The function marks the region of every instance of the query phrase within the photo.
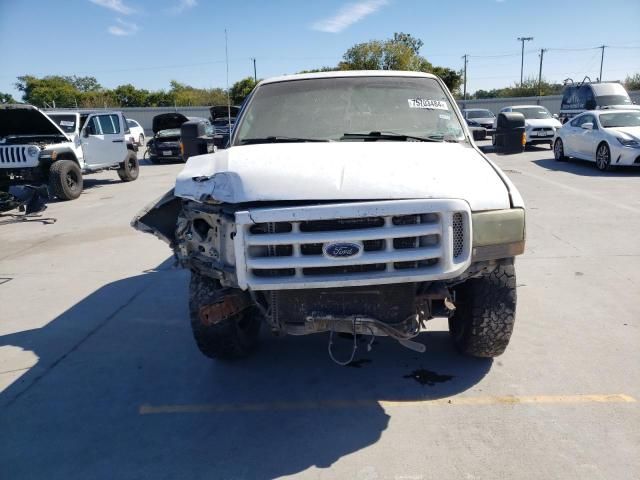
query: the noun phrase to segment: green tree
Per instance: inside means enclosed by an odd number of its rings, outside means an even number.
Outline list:
[[[627,76],[624,83],[627,90],[631,91],[632,90],[640,90],[640,73],[635,73],[635,74],[631,76]]]
[[[343,56],[342,60],[338,65],[339,70],[391,70],[418,71],[432,73],[441,77],[449,89],[455,93],[459,88],[462,81],[462,75],[458,72],[449,68],[434,66],[424,57],[419,54],[420,50],[424,45],[423,41],[406,33],[396,32],[392,39],[382,40],[373,40],[355,45],[348,49]]]
[[[113,90],[113,94],[118,105],[122,107],[134,107],[149,106],[149,91],[142,89],[138,89],[130,84],[125,84],[117,87]]]
[[[13,98],[11,94],[0,92],[0,104],[5,104],[16,103],[15,99]]]
[[[69,77],[63,77],[80,92],[91,92],[100,91],[104,88],[100,85],[95,77],[88,76],[84,77],[79,77],[74,75]]]
[[[59,76],[47,76],[42,78],[27,75],[18,77],[15,87],[22,92],[22,100],[27,103],[40,107],[48,106],[67,107],[75,106],[78,99],[78,91],[67,77]]]
[[[234,105],[240,105],[244,100],[252,91],[255,87],[256,83],[253,77],[247,77],[235,83],[234,83],[230,89],[230,93],[231,101]]]

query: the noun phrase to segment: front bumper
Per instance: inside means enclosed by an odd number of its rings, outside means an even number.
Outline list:
[[[634,147],[626,147],[621,145],[617,145],[611,149],[611,165],[616,166],[631,166],[640,167],[640,148]]]

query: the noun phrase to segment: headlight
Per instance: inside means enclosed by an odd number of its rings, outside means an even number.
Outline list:
[[[525,213],[523,209],[515,208],[513,209],[472,213],[473,239],[472,259],[477,261],[482,260],[506,258],[524,253],[525,237]]]
[[[631,139],[631,140],[616,137],[620,144],[627,147],[640,147],[640,143],[636,140]]]
[[[34,145],[27,147],[27,152],[29,156],[36,156],[39,154],[40,150],[37,146],[32,146]]]

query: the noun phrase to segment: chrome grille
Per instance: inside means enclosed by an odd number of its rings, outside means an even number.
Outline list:
[[[234,240],[236,255],[238,282],[241,287],[262,290],[278,288],[313,288],[314,283],[322,287],[435,280],[455,276],[468,265],[470,258],[470,213],[466,203],[458,200],[397,200],[382,202],[360,202],[311,206],[307,207],[261,208],[236,213],[237,234]],[[360,251],[354,256],[335,258],[324,253],[324,246],[342,242],[352,242],[360,246]]]

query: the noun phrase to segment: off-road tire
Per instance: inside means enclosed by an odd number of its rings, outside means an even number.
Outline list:
[[[189,292],[189,304],[191,325],[195,341],[200,351],[206,356],[210,358],[225,360],[231,360],[245,357],[252,353],[258,346],[261,321],[259,314],[254,307],[248,308],[237,316],[212,325],[205,325],[200,321],[199,311],[201,307],[215,302],[221,296],[221,287],[217,281],[204,276],[192,271]]]
[[[134,152],[128,152],[127,157],[124,162],[120,164],[120,166],[117,171],[119,177],[123,182],[127,182],[134,181],[138,178],[139,174],[139,164],[137,156]]]
[[[73,200],[78,198],[82,192],[83,188],[83,181],[81,169],[73,160],[57,160],[51,166],[49,172],[49,185],[50,195],[56,197],[61,200]]]
[[[501,355],[505,350],[509,342],[514,327],[516,308],[516,278],[514,265],[499,265],[492,273],[478,278],[470,279],[455,288],[455,301],[456,309],[449,320],[449,331],[457,349],[464,354],[476,357],[493,357]]]

